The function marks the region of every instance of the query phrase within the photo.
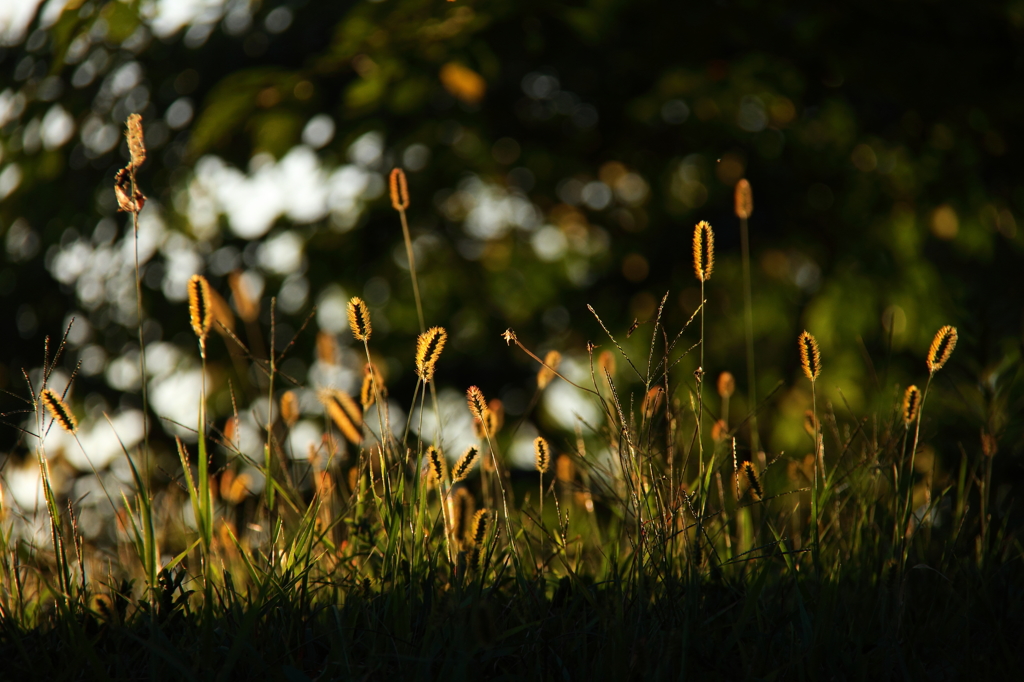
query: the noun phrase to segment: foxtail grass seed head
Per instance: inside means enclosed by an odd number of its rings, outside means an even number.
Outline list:
[[[467,402],[469,409],[473,416],[483,424],[485,423],[487,413],[490,411],[481,390],[476,386],[471,386],[467,391]]]
[[[130,154],[130,166],[133,170],[139,168],[146,159],[146,149],[145,149],[141,115],[134,113],[127,118],[127,127],[126,136]]]
[[[77,428],[77,421],[74,415],[60,396],[52,390],[48,388],[42,391],[40,395],[40,400],[51,416],[64,430],[70,433],[74,433]]]
[[[191,325],[202,346],[204,346],[213,320],[213,309],[210,288],[208,282],[203,276],[196,274],[189,279],[187,288],[188,292],[190,319]]]
[[[735,380],[733,375],[730,372],[726,371],[720,374],[717,381],[717,391],[721,398],[726,399],[730,398],[733,394],[735,390]]]
[[[921,397],[921,393],[916,385],[911,385],[906,389],[903,400],[903,418],[905,425],[909,425],[917,418],[920,407]]]
[[[534,441],[535,465],[538,472],[544,473],[549,470],[551,461],[550,448],[546,440],[542,437],[538,436]]]
[[[406,175],[401,168],[396,167],[391,171],[389,179],[389,185],[391,202],[393,207],[396,211],[405,211],[410,205]]]
[[[369,310],[365,302],[360,297],[354,297],[349,300],[347,308],[349,324],[354,337],[358,341],[368,341],[372,333],[372,329]]]
[[[738,218],[743,219],[747,219],[752,215],[753,207],[752,189],[750,183],[744,178],[739,181],[736,186],[734,195],[735,207],[735,212]]]
[[[958,338],[957,328],[947,325],[939,329],[934,338],[927,354],[926,363],[929,373],[933,375],[943,367],[949,359],[956,345]]]
[[[477,511],[473,518],[471,526],[471,540],[473,545],[479,548],[483,546],[486,540],[489,528],[490,516],[489,510],[483,509]]]
[[[427,457],[429,473],[429,480],[433,483],[438,485],[445,479],[445,459],[441,451],[432,445],[427,448]]]
[[[354,445],[360,445],[363,439],[361,431],[356,427],[344,405],[344,400],[341,396],[348,396],[339,391],[330,389],[324,389],[318,393],[318,398],[341,433]]]
[[[814,382],[820,374],[821,368],[821,362],[819,349],[815,337],[805,330],[798,338],[798,343],[800,354],[802,368],[808,379]]]
[[[492,411],[488,410],[482,422],[474,416],[473,420],[474,432],[478,439],[485,439],[494,436],[498,431],[496,415]]]
[[[386,395],[386,390],[380,370],[373,363],[366,363],[364,367],[363,379],[360,394],[360,401],[364,411],[374,404],[376,397],[374,391],[374,384],[376,384],[376,389],[380,394],[382,398]]]
[[[695,227],[693,239],[693,249],[695,273],[698,280],[704,282],[708,281],[712,273],[714,262],[714,238],[711,225],[705,221],[701,221]]]
[[[281,395],[280,404],[281,414],[284,421],[289,428],[293,427],[297,422],[300,416],[299,402],[296,393],[290,390]]]
[[[544,390],[556,376],[555,373],[557,370],[562,358],[561,354],[555,350],[551,350],[545,355],[544,364],[537,373],[537,385],[539,390]]]
[[[417,374],[425,383],[432,380],[438,359],[443,349],[447,339],[447,334],[443,327],[433,327],[418,336],[415,360]]]
[[[448,496],[449,516],[452,532],[452,538],[460,548],[463,540],[467,535],[467,531],[475,509],[475,502],[471,493],[464,487],[458,487]]]
[[[742,471],[745,479],[746,479],[752,495],[755,500],[759,500],[763,499],[763,490],[755,468],[752,462],[748,460],[742,463]]]
[[[470,445],[457,462],[455,466],[452,470],[452,482],[453,484],[466,478],[476,462],[479,456],[480,451],[478,447]]]

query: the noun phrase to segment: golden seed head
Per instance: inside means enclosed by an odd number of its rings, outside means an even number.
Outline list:
[[[369,310],[365,302],[360,297],[354,297],[349,300],[347,308],[349,324],[354,337],[358,341],[368,341],[372,333],[372,329]]]
[[[343,392],[335,389],[325,389],[318,392],[318,399],[324,406],[332,420],[345,437],[355,445],[359,445],[363,439],[362,433],[356,425],[361,426],[361,415],[357,423],[353,423],[353,410],[357,413],[358,409],[350,397]]]
[[[406,175],[401,168],[396,167],[391,172],[389,178],[389,185],[391,202],[393,207],[396,211],[405,211],[410,205]]]
[[[474,512],[475,505],[473,497],[465,487],[457,487],[448,497],[449,516],[452,532],[452,540],[460,547],[467,534],[467,529]]]
[[[761,500],[763,497],[763,490],[756,471],[752,462],[748,460],[742,463],[742,471],[747,481],[752,495],[755,500]]]
[[[727,436],[728,438],[729,428],[727,422],[721,419],[717,419],[712,428],[712,438],[716,443],[724,441]]]
[[[447,339],[447,334],[443,327],[433,327],[418,336],[415,361],[418,376],[425,382],[431,381],[436,368],[436,364]]]
[[[958,338],[957,328],[947,325],[939,329],[934,338],[928,352],[926,360],[926,364],[930,374],[934,374],[944,366],[949,359],[956,345]]]
[[[469,409],[473,416],[483,424],[485,424],[486,416],[489,411],[487,403],[480,389],[475,386],[471,386],[467,391],[467,402]]]
[[[213,319],[213,308],[208,281],[202,275],[194,274],[190,279],[187,286],[189,302],[190,319],[193,330],[200,341],[201,347],[205,345]]]
[[[146,149],[145,149],[141,115],[134,113],[127,118],[127,127],[126,136],[130,154],[130,166],[133,170],[139,168],[146,158]]]
[[[471,526],[471,532],[472,542],[475,546],[480,547],[484,545],[489,527],[490,515],[487,509],[481,509],[474,515]]]
[[[457,462],[455,466],[452,470],[452,482],[453,484],[466,478],[476,461],[480,452],[478,446],[469,446]]]
[[[744,178],[739,181],[736,186],[734,195],[735,207],[736,216],[742,219],[747,219],[752,215],[753,205],[752,191],[750,183]]]
[[[382,398],[387,395],[386,388],[384,384],[382,375],[379,369],[373,363],[368,363],[364,365],[364,374],[360,394],[360,401],[364,411],[374,404],[376,399],[374,391],[374,384],[376,384],[376,391],[379,392]]]
[[[717,391],[721,398],[726,399],[731,397],[735,390],[735,380],[733,375],[730,372],[726,371],[720,374],[717,381]]]
[[[903,418],[906,425],[911,424],[917,417],[919,412],[921,399],[921,393],[916,385],[910,385],[905,392],[903,402]]]
[[[798,344],[800,352],[801,364],[805,375],[813,382],[817,379],[821,370],[821,362],[819,349],[815,337],[805,330],[798,338]]]
[[[538,472],[543,473],[547,472],[550,467],[550,449],[546,440],[542,437],[538,436],[534,441],[535,461],[535,465]]]
[[[296,393],[290,390],[281,395],[280,406],[282,417],[288,427],[293,427],[298,420],[300,416],[299,402]]]
[[[77,420],[62,398],[49,388],[42,390],[40,396],[40,400],[51,416],[64,430],[70,433],[74,433],[77,428]]]
[[[427,448],[427,456],[429,475],[429,480],[436,484],[440,484],[445,479],[445,459],[441,451],[432,445]]]
[[[537,385],[539,390],[543,390],[554,378],[557,370],[562,358],[561,354],[555,350],[551,350],[545,355],[544,364],[537,373]]]
[[[711,225],[705,221],[701,221],[695,227],[693,241],[694,267],[696,276],[699,281],[705,282],[709,280],[712,273],[714,262],[714,238]]]

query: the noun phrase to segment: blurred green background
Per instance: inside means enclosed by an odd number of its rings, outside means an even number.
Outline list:
[[[315,305],[318,312],[281,369],[307,387],[356,385],[361,365],[342,314],[348,296],[361,295],[372,308],[375,332],[370,345],[383,363],[392,397],[406,410],[415,380],[411,362],[418,326],[398,217],[386,198],[385,175],[396,165],[407,169],[412,200],[409,215],[428,325],[445,325],[451,337],[438,371],[438,384],[460,393],[472,383],[503,401],[513,420],[534,395],[536,364],[499,337],[508,326],[537,354],[556,348],[585,370],[587,341],[612,348],[586,307],[589,302],[629,351],[645,359],[656,305],[666,291],[665,324],[674,333],[700,303],[690,244],[694,223],[708,219],[716,233],[716,267],[708,286],[706,371],[736,374],[733,422],[748,410],[739,233],[732,197],[736,180],[749,178],[756,203],[750,225],[758,396],[771,395],[759,422],[769,452],[797,458],[812,447],[802,425],[811,390],[799,371],[795,337],[806,328],[819,338],[825,367],[819,387],[842,421],[890,418],[905,385],[925,382],[924,353],[940,325],[957,325],[961,339],[951,362],[937,378],[923,435],[951,470],[962,456],[981,458],[981,434],[994,435],[1001,481],[1019,478],[1022,443],[1018,376],[1024,305],[1020,275],[1024,248],[1024,171],[1018,162],[1024,110],[1024,2],[831,4],[744,0],[695,3],[634,0],[396,0],[337,2],[261,0],[21,0],[0,11],[0,316],[3,322],[0,383],[5,422],[24,426],[25,368],[38,386],[45,336],[57,339],[76,317],[55,384],[61,389],[81,362],[70,396],[99,467],[117,458],[101,414],[114,415],[128,444],[139,441],[139,374],[131,222],[116,210],[112,178],[128,159],[122,124],[130,112],[142,113],[150,153],[139,180],[149,200],[141,216],[140,243],[156,445],[173,469],[172,420],[194,425],[200,365],[184,299],[187,277],[201,271],[238,314],[240,292],[263,301],[256,320],[235,326],[256,357],[265,357],[272,295],[277,297],[277,348],[287,344]],[[232,411],[229,381],[241,413],[258,414],[266,379],[218,339],[211,344],[212,414],[221,423]],[[560,443],[572,434],[558,417],[572,398],[558,392],[529,420]],[[9,480],[30,446],[14,427],[0,434]],[[316,361],[316,331],[335,334],[342,350],[337,365]],[[691,380],[697,359],[687,357],[672,378],[678,387]],[[616,373],[625,390],[637,389],[621,359]],[[310,391],[302,405],[312,420],[319,410]]]

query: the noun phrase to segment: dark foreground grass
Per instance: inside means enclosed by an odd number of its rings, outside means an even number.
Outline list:
[[[967,571],[945,576],[923,566],[900,581],[861,576],[821,582],[809,578],[777,576],[766,565],[743,582],[720,579],[652,585],[643,590],[564,577],[555,581],[449,586],[425,576],[411,576],[381,585],[314,585],[307,574],[281,575],[266,592],[236,593],[226,575],[209,612],[187,596],[189,585],[168,576],[152,607],[125,597],[128,585],[116,592],[109,610],[46,614],[35,628],[25,629],[5,618],[0,646],[3,679],[235,680],[376,679],[430,680],[527,679],[563,680],[736,679],[885,680],[1016,679],[1022,662],[1022,605],[1020,579],[1006,567],[983,574]]]

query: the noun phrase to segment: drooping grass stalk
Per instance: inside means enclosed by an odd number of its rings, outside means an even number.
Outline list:
[[[138,189],[137,178],[137,171],[146,158],[141,115],[134,113],[128,117],[126,124],[126,135],[130,156],[129,164],[116,175],[115,182],[115,193],[120,211],[132,214],[134,250],[135,282],[137,305],[137,323],[140,353],[140,368],[143,423],[143,439],[144,461],[147,484],[151,476],[150,448],[149,443],[148,379],[143,328],[143,311],[140,260],[139,259],[139,214],[145,203],[147,197]]]
[[[819,462],[822,458],[820,424],[817,413],[816,404],[816,380],[820,374],[821,368],[820,352],[815,337],[805,330],[798,338],[798,344],[803,372],[811,382],[812,394],[812,412],[814,423],[814,479],[812,489],[812,508],[811,512],[814,538],[813,557],[815,566],[820,568],[820,525],[819,521],[820,511],[819,505],[820,501],[819,478],[824,475],[823,471],[819,472]]]
[[[736,185],[734,197],[735,212],[740,221],[741,251],[744,291],[746,358],[748,378],[748,411],[750,415],[750,446],[753,453],[759,453],[759,440],[756,409],[756,381],[754,347],[750,260],[749,249],[748,220],[753,210],[752,190],[749,182],[742,178]]]

